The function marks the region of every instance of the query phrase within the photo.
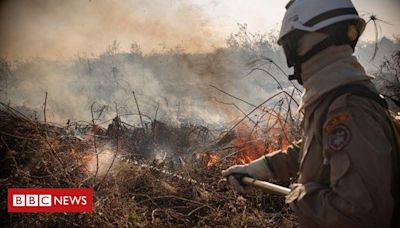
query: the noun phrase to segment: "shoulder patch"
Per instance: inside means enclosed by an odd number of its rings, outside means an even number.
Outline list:
[[[342,114],[338,114],[330,118],[325,125],[324,130],[325,133],[330,133],[333,129],[335,127],[340,124],[342,124],[346,122],[351,119],[351,117],[350,113],[340,113]]]
[[[351,132],[347,126],[343,124],[338,124],[335,126],[329,131],[328,136],[328,145],[331,150],[336,152],[340,151],[347,146],[350,141],[351,141],[351,136],[352,138]]]

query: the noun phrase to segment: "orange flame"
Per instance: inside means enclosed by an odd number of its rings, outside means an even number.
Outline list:
[[[276,121],[271,127],[266,130],[267,134],[261,134],[253,129],[244,125],[239,125],[235,132],[236,137],[233,142],[238,151],[233,161],[237,164],[245,164],[250,162],[258,158],[263,155],[267,154],[280,149],[285,151],[290,145],[290,143],[285,132],[288,132],[289,128],[287,124],[283,124],[278,117]]]
[[[218,162],[220,158],[218,154],[216,153],[209,153],[209,159],[207,163],[208,168],[209,167],[213,166]]]
[[[207,165],[207,167],[211,167],[216,165],[219,161],[220,159],[220,155],[216,152],[201,152],[196,154],[197,159],[199,159]]]
[[[256,134],[250,130],[247,126],[239,126],[236,131],[236,137],[233,141],[233,143],[236,147],[237,151],[236,155],[234,158],[235,164],[243,164],[248,163],[258,158],[266,153],[266,149],[265,145],[264,140],[258,138]]]
[[[234,138],[231,142],[234,148],[234,155],[228,159],[236,164],[246,164],[266,154],[279,150],[286,150],[290,145],[290,140],[288,137],[289,125],[283,122],[279,114],[276,114],[276,119],[270,122],[264,130],[260,127],[253,128],[243,124],[238,125],[235,130]],[[216,165],[221,160],[219,152],[204,152],[197,155],[203,160],[208,167]]]

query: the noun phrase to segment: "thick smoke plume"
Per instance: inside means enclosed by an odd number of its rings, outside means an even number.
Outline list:
[[[259,38],[264,42],[255,48],[244,47],[240,40],[235,41],[232,37],[230,41],[230,47],[206,54],[185,54],[179,48],[171,50],[165,53],[155,53],[148,55],[143,55],[139,47],[135,47],[128,53],[120,51],[118,41],[111,44],[104,53],[96,57],[78,56],[72,60],[53,61],[38,58],[22,62],[16,62],[9,65],[3,64],[8,69],[3,72],[9,72],[9,77],[4,73],[3,79],[2,100],[16,106],[25,107],[38,112],[29,114],[34,118],[42,118],[42,111],[46,90],[48,94],[47,108],[49,120],[59,123],[68,120],[90,120],[91,116],[90,108],[94,102],[94,111],[102,110],[101,120],[111,119],[117,113],[136,122],[138,113],[132,92],[135,91],[140,106],[147,119],[159,119],[179,123],[187,121],[202,123],[220,123],[230,121],[243,115],[233,106],[220,103],[228,103],[237,102],[215,90],[210,85],[215,86],[256,104],[261,102],[277,90],[278,84],[263,73],[259,72],[246,76],[250,69],[247,63],[256,57],[255,52],[264,52],[281,62],[282,53],[269,47],[267,38]],[[282,84],[287,85],[285,76],[272,66],[268,69],[275,74]],[[238,103],[243,111],[247,111],[252,107]],[[239,32],[239,37],[244,34]]]
[[[233,99],[210,86],[210,84],[256,105],[262,102],[280,90],[292,86],[287,80],[284,56],[281,50],[275,45],[276,41],[274,34],[254,34],[247,31],[246,25],[239,25],[239,31],[226,39],[219,36],[218,29],[211,25],[202,15],[201,10],[183,1],[144,0],[122,1],[74,1],[17,0],[1,2],[0,7],[0,54],[3,58],[1,62],[0,87],[0,101],[11,104],[34,118],[42,120],[45,93],[48,92],[47,109],[47,120],[64,125],[68,121],[89,121],[93,116],[100,122],[108,123],[117,113],[130,123],[139,124],[138,113],[132,92],[135,91],[137,99],[145,120],[155,119],[177,123],[191,122],[212,124],[229,122],[242,117],[244,113],[252,109],[251,105]],[[369,62],[373,45],[361,44],[356,54],[361,60],[370,72],[377,70],[384,57],[390,55],[391,50],[399,49],[399,44],[383,38],[381,47],[375,62]],[[267,61],[262,65],[255,64],[257,59],[270,59],[283,69]],[[266,73],[258,70],[248,74],[255,67],[262,68]],[[98,53],[92,50],[104,50]],[[123,45],[132,44],[129,48]],[[270,104],[276,103],[276,98]]]
[[[0,6],[0,52],[2,56],[21,57],[65,58],[74,56],[79,49],[81,53],[92,53],[99,54],[98,50],[104,50],[105,45],[117,40],[126,45],[136,42],[141,44],[142,50],[148,52],[172,48],[179,46],[189,52],[206,52],[223,43],[224,37],[219,36],[218,30],[214,27],[203,17],[200,9],[183,1],[145,0],[117,1],[98,0],[74,1],[23,0],[1,1]],[[123,47],[128,50],[128,46]]]
[[[48,92],[47,111],[47,120],[63,124],[67,121],[90,120],[92,103],[95,117],[99,116],[99,120],[105,121],[113,118],[117,113],[134,124],[139,124],[138,113],[132,91],[135,91],[137,99],[145,120],[154,119],[179,123],[187,122],[206,123],[225,123],[244,116],[240,111],[247,112],[253,108],[245,103],[235,100],[216,90],[209,85],[215,86],[254,104],[258,104],[280,90],[277,82],[264,72],[256,71],[249,75],[251,68],[248,63],[260,56],[267,56],[281,66],[285,66],[283,53],[272,46],[271,38],[266,36],[250,43],[243,42],[245,34],[245,27],[232,37],[228,41],[228,47],[208,54],[185,54],[179,48],[163,53],[153,53],[145,56],[138,46],[132,48],[131,52],[121,52],[117,41],[113,43],[102,54],[94,57],[78,56],[70,60],[47,60],[39,58],[20,62],[11,62],[2,61],[0,95],[1,101],[21,107],[34,118],[43,119],[42,112],[46,90]],[[386,54],[382,52],[374,62],[368,62],[368,56],[373,52],[372,45],[363,44],[356,53],[370,72],[374,72]],[[284,88],[291,86],[284,75],[272,63],[261,67],[273,75]],[[384,38],[381,43],[381,50],[398,50],[400,45]],[[230,104],[235,103],[238,107]]]

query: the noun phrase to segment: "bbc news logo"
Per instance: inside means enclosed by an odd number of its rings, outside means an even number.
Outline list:
[[[93,198],[93,189],[87,188],[8,188],[8,212],[92,212],[93,210],[92,206]]]

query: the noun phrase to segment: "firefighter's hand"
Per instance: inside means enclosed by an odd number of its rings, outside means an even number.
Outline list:
[[[241,192],[245,191],[245,186],[241,184],[241,182],[239,178],[244,176],[248,176],[257,180],[267,181],[273,177],[273,175],[266,161],[264,156],[263,156],[255,160],[248,164],[244,165],[236,165],[229,168],[223,171],[222,170],[222,175],[225,176],[234,189]]]

